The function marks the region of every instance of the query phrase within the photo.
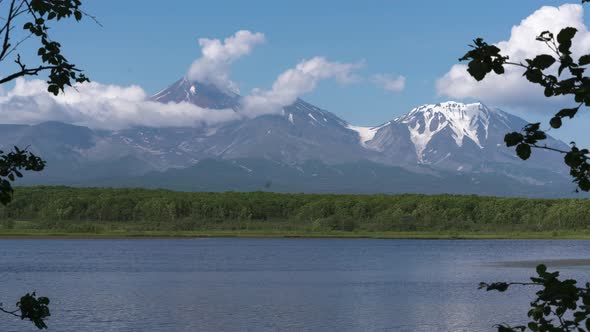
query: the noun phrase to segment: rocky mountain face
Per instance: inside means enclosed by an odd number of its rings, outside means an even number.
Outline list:
[[[37,125],[0,125],[0,141],[4,150],[13,145],[28,146],[48,161],[46,172],[25,177],[21,184],[50,184],[160,187],[185,190],[271,190],[285,192],[340,192],[355,193],[438,192],[504,195],[534,195],[553,196],[568,195],[573,189],[559,155],[536,150],[530,161],[522,162],[503,142],[504,133],[520,130],[526,123],[523,119],[479,103],[467,104],[452,102],[421,106],[400,117],[376,127],[361,127],[352,125],[332,114],[300,99],[279,113],[251,118],[246,117],[213,126],[174,128],[154,128],[138,127],[115,131],[98,130],[55,122],[42,123]],[[209,85],[182,79],[152,97],[152,101],[167,103],[188,102],[208,109],[232,109],[239,114],[241,97]],[[546,142],[551,146],[564,147],[563,142],[551,139]]]
[[[523,163],[512,150],[507,148],[504,143],[504,135],[509,132],[521,130],[527,122],[522,119],[497,109],[492,109],[481,103],[465,104],[451,101],[434,105],[423,105],[412,110],[408,113],[374,129],[374,136],[364,143],[367,148],[378,151],[387,158],[383,162],[395,163],[397,159],[403,164],[416,164],[425,165],[442,170],[462,172],[473,172],[498,171],[498,165],[513,165],[514,169],[520,168],[543,169],[562,175],[566,170],[561,159],[553,153],[542,151],[535,151],[529,163]],[[567,148],[563,142],[550,138],[545,142],[552,147]],[[400,160],[400,155],[406,158]]]

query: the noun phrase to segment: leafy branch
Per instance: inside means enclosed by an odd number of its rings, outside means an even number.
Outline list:
[[[0,6],[6,5],[6,15],[2,20],[0,27],[0,62],[4,61],[21,46],[24,41],[32,38],[38,40],[40,47],[35,51],[40,60],[41,64],[30,66],[23,62],[19,53],[13,62],[18,66],[16,70],[4,77],[0,76],[0,85],[21,77],[36,76],[42,73],[47,73],[48,92],[57,95],[67,87],[75,83],[81,83],[89,81],[79,68],[68,60],[61,52],[61,44],[51,39],[49,24],[72,18],[76,21],[81,21],[84,16],[89,17],[100,25],[96,18],[81,10],[81,0],[11,0],[7,2],[0,0]],[[12,181],[23,176],[22,171],[42,171],[45,166],[45,161],[27,150],[15,146],[13,151],[6,153],[0,150],[0,204],[6,205],[12,200],[13,194]],[[50,315],[48,307],[49,299],[45,297],[38,297],[33,293],[24,295],[17,303],[17,309],[13,310],[4,309],[0,303],[0,312],[32,321],[35,326],[40,329],[48,328],[44,321]],[[14,37],[20,21],[24,22],[20,31],[24,38]]]
[[[36,292],[24,294],[16,304],[16,309],[12,310],[4,309],[0,303],[0,312],[2,312],[19,318],[22,320],[29,320],[39,329],[47,329],[47,326],[44,320],[51,315],[48,307],[50,300],[46,297],[37,297]]]
[[[4,205],[8,204],[12,200],[13,190],[10,181],[15,181],[15,179],[23,177],[22,171],[34,171],[38,172],[43,170],[45,166],[45,162],[39,157],[33,154],[26,149],[22,150],[15,146],[13,151],[6,153],[0,150],[0,203]]]
[[[526,325],[514,326],[503,324],[496,326],[499,332],[512,332],[529,330],[542,332],[549,331],[574,331],[583,332],[590,331],[590,284],[586,283],[585,287],[577,287],[577,281],[572,279],[560,280],[558,271],[548,273],[546,265],[540,265],[536,267],[537,277],[532,277],[530,282],[510,282],[480,283],[479,288],[488,291],[506,292],[511,286],[527,286],[542,287],[536,293],[536,297],[530,304],[531,308],[526,315],[531,319]]]
[[[499,75],[505,74],[505,66],[512,66],[522,68],[524,77],[532,83],[542,86],[546,97],[571,96],[576,105],[559,110],[549,121],[550,128],[559,129],[565,119],[573,119],[582,107],[590,107],[590,77],[583,76],[590,62],[590,54],[584,55],[575,60],[572,56],[571,47],[578,29],[571,27],[566,27],[559,32],[556,37],[551,31],[543,31],[535,40],[545,43],[551,54],[541,54],[531,59],[527,59],[523,62],[509,62],[509,57],[501,54],[501,50],[496,46],[490,45],[480,38],[473,40],[472,48],[459,61],[469,61],[467,72],[479,82],[492,72]],[[570,150],[563,150],[538,143],[548,138],[546,132],[540,129],[540,123],[530,123],[523,128],[521,132],[515,132],[507,134],[504,140],[508,147],[515,147],[516,153],[521,159],[526,160],[530,158],[533,148],[547,150],[564,154],[564,162],[570,169],[570,174],[577,185],[577,190],[590,191],[590,158],[588,149],[579,149],[574,141],[570,143]],[[559,64],[556,76],[548,72],[554,64]],[[567,73],[567,77],[561,78]]]

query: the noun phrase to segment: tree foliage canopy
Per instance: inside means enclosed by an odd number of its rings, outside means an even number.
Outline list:
[[[176,192],[163,190],[53,187],[25,187],[16,189],[15,199],[8,206],[0,207],[0,231],[7,233],[46,232],[83,233],[136,232],[153,231],[162,232],[219,230],[224,231],[250,230],[311,233],[350,232],[407,232],[507,234],[519,232],[552,234],[566,231],[587,234],[590,230],[590,207],[583,199],[535,199],[445,195],[351,195],[283,194],[265,192],[231,193]]]

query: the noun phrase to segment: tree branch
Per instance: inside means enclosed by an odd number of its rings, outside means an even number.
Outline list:
[[[61,67],[59,66],[41,66],[31,69],[26,69],[21,63],[21,71],[17,72],[14,73],[1,79],[0,80],[0,84],[3,84],[19,77],[26,76],[34,76],[38,75],[39,72],[47,70],[59,69]],[[70,68],[72,71],[81,72],[81,70],[74,68]]]
[[[12,0],[11,2],[7,20],[5,27],[6,28],[5,33],[4,39],[1,52],[0,53],[0,61],[2,61],[10,47],[9,41],[10,39],[10,33],[11,25],[14,13],[14,5],[16,1],[17,0]]]
[[[21,316],[17,314],[18,310],[18,309],[14,311],[10,311],[6,310],[1,307],[0,308],[0,312],[1,312],[18,317],[20,318]]]
[[[29,34],[29,35],[21,40],[17,43],[6,53],[6,57],[11,54],[24,42],[32,37],[32,34]]]
[[[89,14],[89,13],[82,10],[80,10],[81,13],[93,20],[96,24],[102,28],[103,27],[104,27],[101,23],[97,18],[96,16]]]

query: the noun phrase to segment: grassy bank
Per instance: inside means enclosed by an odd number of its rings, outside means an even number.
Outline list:
[[[51,187],[33,187],[29,188],[17,188],[14,201],[6,207],[0,207],[0,236],[5,237],[184,237],[299,237],[348,238],[493,239],[590,239],[590,200],[578,199],[532,199],[445,195],[325,195],[279,194],[262,192],[246,193],[188,193],[159,190]]]
[[[181,231],[173,232],[153,231],[131,232],[108,232],[96,233],[86,232],[82,233],[31,229],[33,230],[24,230],[4,231],[0,232],[0,239],[99,239],[132,238],[144,239],[155,238],[280,238],[311,238],[360,239],[416,239],[433,240],[438,239],[442,240],[513,239],[529,240],[536,239],[569,239],[590,240],[590,233],[583,234],[577,233],[534,232],[526,233],[454,233],[432,232],[276,232],[254,231]]]

